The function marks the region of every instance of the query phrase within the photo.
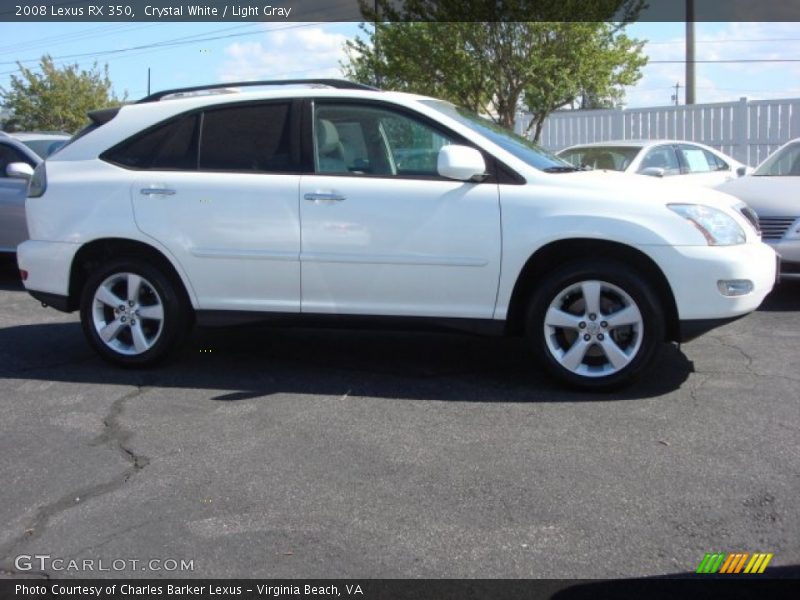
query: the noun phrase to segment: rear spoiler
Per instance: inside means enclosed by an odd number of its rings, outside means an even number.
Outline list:
[[[108,108],[91,111],[87,114],[93,125],[100,126],[112,120],[118,113],[121,107],[114,107],[112,108]]]

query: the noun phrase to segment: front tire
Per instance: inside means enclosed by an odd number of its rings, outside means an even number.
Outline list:
[[[119,366],[138,367],[152,366],[164,360],[176,349],[187,331],[190,322],[189,309],[184,300],[177,283],[155,266],[137,259],[117,259],[95,270],[88,278],[82,292],[80,312],[83,331],[90,344],[104,359]]]
[[[554,377],[574,387],[582,389],[600,391],[615,389],[632,383],[652,364],[664,339],[664,321],[660,303],[647,280],[638,273],[615,261],[573,261],[551,273],[534,295],[529,306],[526,333],[537,357]]]

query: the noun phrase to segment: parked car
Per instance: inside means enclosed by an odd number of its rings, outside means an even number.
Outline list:
[[[0,253],[8,255],[15,253],[17,245],[28,238],[25,216],[25,200],[27,193],[28,180],[33,173],[34,168],[41,162],[41,158],[37,155],[27,146],[13,137],[0,133]]]
[[[105,359],[123,366],[153,365],[174,351],[193,321],[201,325],[281,319],[314,323],[324,320],[442,326],[498,334],[526,335],[530,347],[553,376],[575,386],[598,390],[629,383],[652,365],[664,340],[685,340],[754,310],[775,284],[776,253],[762,242],[738,199],[711,190],[576,168],[518,136],[448,102],[412,94],[386,92],[339,80],[231,83],[243,92],[174,97],[201,87],[161,92],[124,107],[91,113],[92,124],[35,170],[26,206],[31,238],[19,247],[18,260],[24,285],[35,298],[62,311],[79,311],[84,332],[91,346]]]
[[[667,140],[625,140],[604,142],[572,146],[558,152],[558,156],[578,167],[600,170],[609,170],[660,177],[681,176],[688,182],[709,187],[715,187],[727,181],[743,176],[753,169],[710,147],[694,142]]]
[[[71,137],[69,134],[58,132],[14,132],[6,134],[20,141],[36,153],[40,158],[45,159],[67,143]]]
[[[763,239],[781,255],[781,276],[788,279],[800,279],[800,138],[789,142],[777,150],[758,166],[752,175],[724,184],[720,189],[743,200],[755,210],[758,216]]]

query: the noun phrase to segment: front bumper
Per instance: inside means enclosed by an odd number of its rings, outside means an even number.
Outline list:
[[[759,242],[732,246],[651,246],[641,248],[650,255],[662,269],[672,288],[676,304],[679,321],[728,320],[744,315],[755,310],[775,285],[778,263],[775,251],[769,245]],[[741,296],[726,296],[720,292],[718,281],[747,280],[753,283],[753,290]]]
[[[770,240],[766,241],[781,257],[781,279],[800,279],[800,240]]]

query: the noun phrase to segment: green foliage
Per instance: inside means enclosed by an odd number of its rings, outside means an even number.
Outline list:
[[[119,99],[112,93],[107,64],[101,71],[95,62],[91,70],[80,70],[77,64],[56,67],[51,57],[46,55],[41,58],[37,71],[27,68],[18,63],[20,75],[12,75],[9,89],[0,88],[0,97],[4,106],[12,111],[13,117],[4,125],[9,131],[32,130],[75,132],[87,123],[87,111],[119,105],[125,98]]]
[[[623,97],[622,86],[635,84],[647,60],[641,51],[644,43],[627,37],[622,31],[643,6],[641,0],[555,0],[488,2],[481,0],[406,0],[400,13],[387,0],[377,0],[377,12],[361,0],[362,15],[373,23],[360,25],[364,35],[346,43],[347,63],[342,65],[344,74],[354,80],[388,89],[418,93],[443,98],[477,112],[491,115],[502,126],[512,129],[517,110],[526,109],[533,113],[534,138],[538,139],[540,128],[549,113],[561,107],[588,99],[595,105],[616,105]],[[585,21],[566,21],[579,11]],[[613,17],[619,19],[614,23],[604,21]]]

